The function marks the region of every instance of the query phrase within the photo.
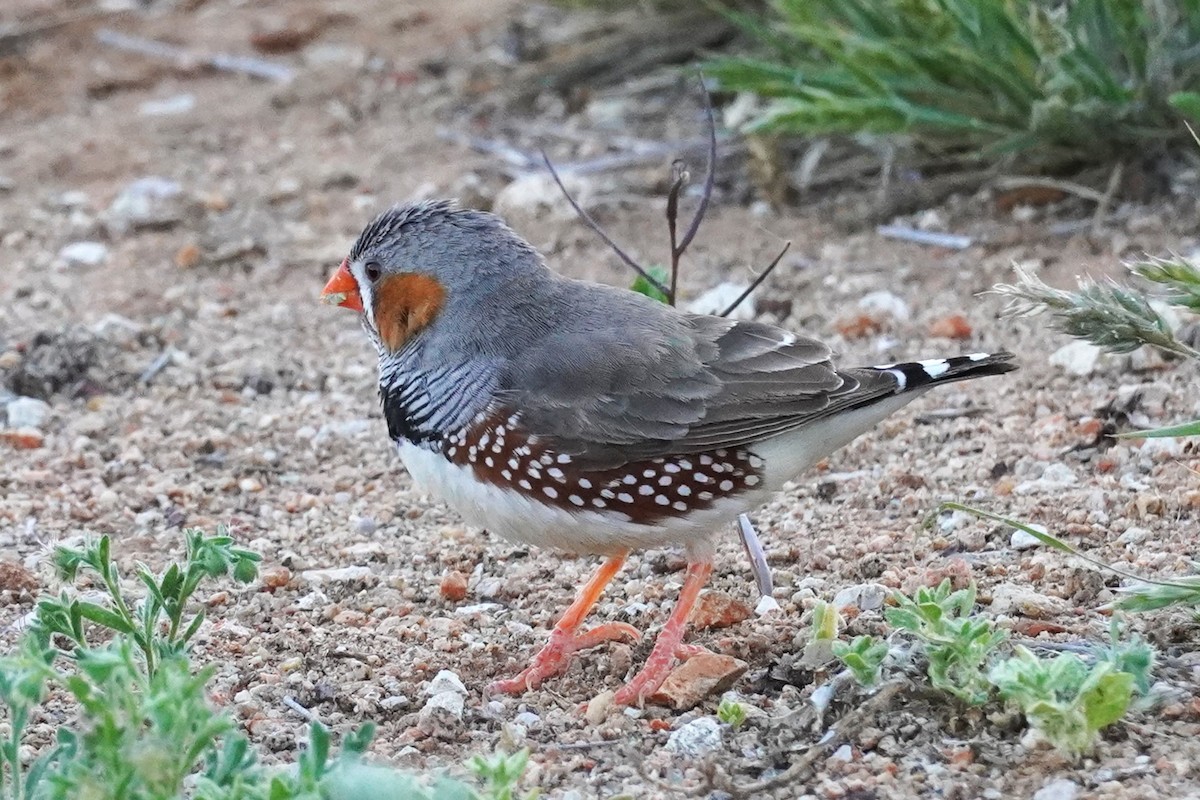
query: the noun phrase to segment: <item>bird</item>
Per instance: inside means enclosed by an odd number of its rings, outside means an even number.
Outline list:
[[[667,546],[684,548],[688,564],[679,597],[642,668],[612,698],[617,705],[641,705],[657,691],[676,663],[702,649],[683,642],[689,615],[710,575],[718,534],[740,515],[761,505],[811,466],[934,386],[1015,370],[1012,353],[995,352],[858,368],[838,368],[827,344],[764,322],[688,313],[630,290],[565,277],[551,270],[540,253],[495,214],[463,208],[451,200],[433,200],[392,206],[367,224],[322,291],[322,301],[355,311],[378,356],[378,390],[387,431],[415,485],[443,501],[467,522],[517,543],[605,559],[553,628],[548,641],[518,675],[489,684],[491,693],[521,694],[566,670],[574,653],[612,641],[637,642],[642,634],[626,622],[608,622],[584,629],[584,619],[632,552]]]

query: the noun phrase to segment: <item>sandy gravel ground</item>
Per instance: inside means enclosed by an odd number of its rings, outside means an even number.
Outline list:
[[[569,673],[522,697],[486,698],[486,681],[522,667],[595,562],[521,548],[464,526],[449,510],[412,488],[388,441],[376,406],[373,356],[350,314],[316,305],[321,283],[372,214],[397,199],[451,194],[491,198],[508,184],[495,159],[438,137],[438,127],[473,133],[562,129],[575,139],[541,139],[566,159],[596,156],[622,125],[660,141],[695,138],[699,117],[686,86],[668,81],[649,105],[622,103],[619,91],[595,96],[581,113],[549,101],[523,119],[488,117],[463,93],[496,78],[513,3],[448,2],[433,10],[416,3],[240,3],[212,0],[71,25],[0,58],[0,396],[37,390],[17,377],[56,375],[32,450],[0,442],[0,549],[52,590],[46,546],[107,532],[126,562],[159,563],[179,552],[180,527],[225,525],[265,558],[260,582],[215,592],[196,656],[219,664],[215,700],[230,708],[271,760],[292,759],[307,724],[285,697],[342,733],[369,719],[380,725],[374,756],[406,768],[456,768],[468,756],[500,747],[531,747],[529,783],[553,798],[674,796],[660,784],[699,788],[714,770],[745,786],[788,768],[842,716],[856,713],[847,736],[775,797],[849,798],[1120,798],[1200,796],[1200,630],[1188,614],[1162,611],[1133,623],[1161,649],[1160,701],[1107,730],[1095,753],[1072,763],[1023,734],[1019,719],[997,706],[969,711],[934,693],[911,691],[880,702],[844,686],[822,719],[811,712],[810,693],[829,677],[800,663],[813,603],[866,583],[908,589],[948,578],[979,583],[981,608],[1021,641],[1054,648],[1105,638],[1116,581],[1050,551],[1012,548],[1009,530],[960,516],[929,517],[943,500],[960,500],[1045,525],[1092,555],[1150,575],[1186,573],[1200,530],[1200,454],[1193,443],[1113,444],[1101,427],[1173,423],[1200,415],[1195,372],[1154,358],[1102,357],[1088,376],[1069,375],[1049,357],[1067,342],[1035,321],[999,319],[997,300],[977,296],[1023,261],[1058,283],[1080,272],[1116,274],[1123,256],[1197,248],[1195,195],[1126,206],[1095,235],[1043,237],[1044,223],[1088,214],[1068,201],[1018,220],[979,195],[908,219],[997,241],[955,252],[896,243],[835,216],[821,203],[777,212],[752,203],[727,180],[683,278],[685,300],[769,260],[784,238],[795,246],[759,295],[763,317],[829,340],[850,364],[1005,348],[1019,354],[1020,372],[931,394],[843,450],[755,515],[774,573],[779,611],[690,637],[749,664],[733,689],[752,712],[748,723],[699,756],[666,745],[673,732],[715,712],[718,696],[682,713],[662,706],[584,717],[578,705],[619,685],[650,647],[614,645],[583,654]],[[92,33],[103,24],[209,51],[249,52],[252,35],[312,24],[315,38],[296,52],[270,57],[297,70],[290,86],[217,72],[177,69],[95,44]],[[594,176],[585,187],[609,230],[647,259],[663,253],[661,171]],[[511,221],[565,274],[627,283],[619,264],[571,215],[507,200]],[[679,555],[659,550],[634,556],[594,614],[654,631],[664,620],[681,582]],[[753,607],[757,597],[733,531],[722,540],[711,590]],[[432,677],[452,670],[467,688],[461,721],[421,715]],[[5,626],[30,612],[34,591],[4,586]],[[16,20],[70,12],[81,4],[20,0]],[[878,330],[860,330],[861,300],[879,291],[892,312],[873,312]],[[853,612],[844,635],[883,630],[880,610]],[[932,335],[930,327],[958,314],[969,327],[957,341]],[[465,595],[442,587],[454,571],[467,579]],[[42,720],[34,736],[47,742],[52,722]]]

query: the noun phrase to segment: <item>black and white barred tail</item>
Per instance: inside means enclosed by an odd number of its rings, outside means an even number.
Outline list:
[[[1017,369],[1017,365],[1012,362],[1014,355],[1008,352],[977,353],[956,357],[881,365],[876,365],[874,369],[892,374],[897,380],[897,393],[915,390],[934,384],[946,383],[973,378],[1003,374]]]

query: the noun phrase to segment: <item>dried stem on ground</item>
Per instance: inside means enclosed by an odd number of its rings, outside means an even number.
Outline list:
[[[666,297],[668,305],[676,305],[680,261],[698,232],[709,205],[714,187],[717,156],[717,141],[715,115],[710,94],[701,77],[700,82],[708,131],[708,150],[704,184],[697,209],[682,238],[677,240],[679,197],[690,176],[681,160],[674,161],[673,168],[675,177],[668,192],[666,212],[670,249],[670,274],[669,285],[665,286],[625,252],[615,241],[579,204],[566,188],[558,172],[543,150],[542,157],[557,185],[580,218],[631,268],[652,287]],[[767,597],[770,591],[762,592],[762,587],[771,587],[772,581],[763,550],[753,526],[746,513],[738,517],[738,530],[746,550],[761,593]],[[735,311],[766,279],[775,269],[789,249],[792,242],[787,241],[779,253],[751,283],[719,316],[726,317]]]
[[[820,742],[814,745],[786,770],[769,779],[739,786],[731,784],[719,787],[736,798],[760,797],[765,792],[796,782],[841,743],[853,731],[862,729],[871,717],[887,710],[900,693],[913,691],[912,683],[905,678],[884,685],[867,701],[838,720],[822,738]]]

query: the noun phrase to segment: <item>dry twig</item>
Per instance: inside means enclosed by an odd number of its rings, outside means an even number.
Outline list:
[[[921,230],[899,225],[879,225],[875,231],[881,236],[925,245],[957,250],[967,249],[975,242],[969,237],[961,235]]]
[[[736,798],[760,797],[766,792],[782,786],[795,783],[823,757],[836,747],[855,730],[862,729],[871,717],[888,709],[898,694],[913,687],[907,679],[900,679],[884,685],[867,701],[839,719],[819,741],[811,747],[785,771],[766,780],[739,786],[731,784],[719,787]]]
[[[95,37],[98,43],[117,49],[169,62],[185,69],[197,66],[204,66],[219,70],[233,72],[287,84],[294,79],[295,72],[288,66],[251,56],[239,56],[226,53],[204,54],[193,52],[162,41],[127,34],[114,30],[105,28],[97,31]]]
[[[1124,170],[1124,162],[1119,162],[1114,166],[1104,193],[1098,202],[1093,217],[1091,232],[1094,236],[1098,235],[1107,215],[1113,199],[1119,190]]]
[[[55,33],[77,22],[85,22],[121,13],[117,11],[102,10],[98,11],[93,10],[67,16],[56,20],[47,21],[40,19],[27,26],[0,24],[0,57],[5,57],[19,53],[32,42],[38,39]]]
[[[1076,182],[1045,177],[1035,176],[1005,176],[997,179],[994,183],[996,189],[1002,191],[1031,188],[1051,189],[1076,196],[1097,203],[1102,203],[1105,194],[1088,186]]]
[[[726,309],[721,312],[719,316],[726,317],[739,307],[743,301],[759,287],[777,266],[788,251],[791,245],[791,241],[786,241],[782,249],[777,255],[751,283]]]
[[[742,541],[748,558],[750,562],[760,596],[769,597],[773,595],[773,581],[770,569],[765,554],[751,520],[747,514],[743,513],[737,517],[737,523]]]
[[[559,188],[572,207],[584,222],[620,257],[622,261],[636,272],[652,286],[660,292],[667,293],[667,288],[627,254],[579,204],[566,188],[559,174],[543,150],[542,155],[545,164]]]
[[[300,704],[296,699],[289,695],[285,695],[281,700],[282,704],[296,713],[307,722],[312,722],[317,720],[316,715],[309,709]]]
[[[692,8],[685,5],[683,12],[667,14],[646,14],[634,12],[617,21],[616,28],[559,49],[544,60],[519,67],[506,79],[504,88],[499,94],[502,103],[509,106],[525,106],[543,92],[567,93],[585,85],[594,86],[619,82],[633,76],[643,76],[663,64],[684,62],[693,59],[697,53],[720,44],[734,34],[733,23],[699,4]]]
[[[699,782],[691,785],[673,784],[650,772],[645,765],[645,757],[636,758],[637,769],[640,775],[647,783],[662,791],[689,797],[707,797],[718,787],[717,782],[718,769],[711,760],[695,766],[703,771],[704,778]],[[728,777],[723,773],[719,773],[723,782],[728,782]]]
[[[670,248],[670,274],[669,285],[665,286],[626,253],[578,203],[566,188],[558,172],[543,150],[542,157],[557,185],[580,218],[632,269],[653,288],[665,296],[668,304],[674,306],[677,298],[679,264],[687,249],[697,234],[709,205],[714,187],[717,156],[717,140],[715,116],[711,97],[701,77],[700,83],[708,129],[708,147],[705,179],[697,209],[682,238],[677,238],[679,197],[690,176],[681,161],[673,163],[674,179],[668,193],[666,211]],[[763,549],[749,518],[744,514],[738,518],[738,529],[761,595],[770,596],[772,580]],[[719,316],[727,317],[772,273],[791,246],[789,240],[774,259]]]

